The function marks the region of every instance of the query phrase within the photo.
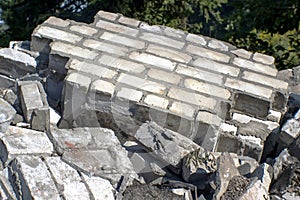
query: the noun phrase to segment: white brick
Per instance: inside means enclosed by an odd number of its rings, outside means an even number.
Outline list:
[[[140,88],[138,89],[143,90],[150,92],[161,94],[163,94],[166,88],[164,85],[151,81],[134,76],[126,74],[121,74],[117,80],[120,83],[126,84],[136,88]]]
[[[182,115],[186,116],[190,118],[193,118],[195,113],[196,109],[190,105],[184,103],[178,102],[173,102],[170,108],[168,109],[171,111],[178,114],[178,115]]]
[[[180,82],[181,78],[180,76],[172,73],[160,70],[155,69],[151,69],[149,70],[147,75],[152,78],[155,79],[166,82],[177,85]]]
[[[103,55],[98,61],[100,64],[105,65],[118,69],[134,73],[140,73],[144,71],[145,69],[145,67],[141,64],[133,62],[119,58],[106,55]]]
[[[146,96],[144,100],[145,103],[151,106],[153,106],[166,109],[168,105],[169,101],[166,99],[165,98],[154,95],[149,94],[149,95]]]
[[[121,25],[108,22],[100,20],[99,20],[96,25],[96,27],[98,27],[102,29],[108,30],[113,32],[120,33],[132,36],[137,36],[138,32],[138,30]]]
[[[69,26],[70,22],[66,21],[56,17],[51,16],[51,17],[48,18],[44,23],[45,23],[61,27],[65,27]]]
[[[115,87],[112,83],[102,80],[97,80],[93,82],[91,86],[91,90],[93,91],[105,93],[111,95],[109,96],[113,96],[114,91]]]
[[[272,92],[272,90],[256,85],[246,82],[229,78],[228,77],[225,83],[225,86],[231,88],[241,91],[242,91],[262,97],[267,98],[271,98]]]
[[[173,60],[180,62],[187,63],[190,61],[191,61],[192,57],[190,55],[177,51],[172,50],[168,48],[165,48],[158,46],[150,44],[146,51],[153,54]]]
[[[196,46],[192,45],[188,45],[187,49],[186,49],[188,52],[199,56],[202,57],[218,61],[225,62],[229,62],[230,58],[231,57],[227,55],[222,53],[213,51],[206,48]]]
[[[40,26],[36,32],[32,34],[34,35],[32,36],[43,38],[47,38],[57,40],[61,40],[69,42],[74,44],[82,39],[83,38],[79,36],[74,34],[70,33],[57,29],[45,26]]]
[[[100,77],[111,79],[118,73],[114,71],[101,66],[89,63],[83,61],[83,62],[76,60],[72,60],[69,66],[69,68],[80,72],[83,72]]]
[[[162,30],[163,31],[161,27],[157,25],[149,25],[148,23],[144,22],[142,22],[139,27],[142,29],[152,32],[158,33],[162,34]]]
[[[275,59],[274,57],[259,53],[254,53],[253,58],[255,61],[260,62],[264,64],[265,64],[269,65],[274,64]]]
[[[203,80],[207,82],[210,82],[215,83],[219,85],[221,85],[223,81],[223,76],[219,74],[216,74],[202,70],[192,67],[185,65],[183,65],[179,64],[176,70],[177,73],[192,77],[198,79]]]
[[[214,109],[216,104],[216,101],[213,99],[208,97],[202,96],[204,95],[196,94],[191,92],[185,91],[181,89],[175,88],[171,88],[168,93],[168,97],[196,105],[202,108],[204,107],[205,108]]]
[[[164,32],[166,35],[178,38],[183,38],[185,36],[185,32],[181,30],[177,29],[169,28],[171,27],[166,27],[164,31]]]
[[[128,49],[124,47],[122,47],[115,45],[107,43],[100,41],[90,39],[86,39],[83,43],[84,46],[97,50],[107,53],[115,54],[121,56],[125,56],[128,51]]]
[[[82,174],[83,178],[88,186],[95,200],[115,200],[115,195],[113,194],[117,193],[108,180],[98,177],[93,176],[91,177]]]
[[[227,90],[223,88],[213,85],[203,82],[198,81],[193,79],[186,79],[184,83],[185,87],[193,90],[207,94],[211,96],[215,96],[224,99],[229,99],[231,95],[231,93]]]
[[[228,47],[224,42],[217,40],[211,39],[213,40],[209,41],[208,47],[219,50],[224,51],[228,51],[229,48]]]
[[[288,83],[281,80],[275,79],[276,78],[271,78],[266,76],[254,73],[245,71],[242,78],[246,80],[256,82],[262,84],[278,89],[285,89],[285,91],[288,87]]]
[[[272,76],[276,76],[277,74],[277,70],[266,65],[261,64],[250,61],[240,58],[234,58],[233,63],[234,64],[240,67],[251,70],[262,73]]]
[[[267,116],[267,120],[268,120],[279,123],[281,119],[282,115],[281,112],[275,111],[273,110],[269,110],[269,112]]]
[[[185,44],[184,42],[176,41],[178,40],[171,39],[167,37],[154,34],[150,33],[142,33],[142,36],[141,34],[140,38],[145,40],[151,42],[167,46],[179,49],[181,49]]]
[[[233,67],[229,65],[221,64],[205,58],[198,58],[193,62],[193,66],[194,65],[198,67],[210,70],[224,74],[232,76],[237,77],[240,71],[241,70],[236,67]]]
[[[70,166],[63,162],[60,157],[46,157],[45,159],[46,163],[50,170],[56,182],[59,186],[63,188],[62,193],[66,200],[79,199],[86,200],[90,199],[89,194],[77,171]]]
[[[97,15],[104,19],[110,20],[113,21],[118,17],[118,14],[107,12],[101,10],[101,11],[98,12]]]
[[[111,42],[121,44],[126,46],[131,47],[138,49],[143,49],[145,47],[145,43],[141,41],[134,39],[132,39],[114,34],[108,32],[104,32],[101,36],[100,38],[106,40],[110,41]]]
[[[132,18],[128,18],[123,16],[121,16],[119,20],[118,19],[119,23],[131,26],[138,27],[140,23],[140,21]]]
[[[238,57],[242,57],[247,59],[251,59],[250,58],[252,54],[252,53],[243,49],[235,49],[237,50],[232,50],[231,53],[232,53],[238,56]]]
[[[141,99],[143,95],[143,92],[132,89],[126,88],[121,88],[121,90],[117,93],[117,97],[124,99],[131,100],[129,101],[139,102]]]
[[[77,32],[85,35],[90,36],[95,35],[93,34],[97,33],[97,29],[92,28],[88,26],[82,25],[72,25],[70,28],[71,31]]]
[[[233,125],[225,123],[221,123],[220,127],[220,131],[223,133],[231,134],[232,135],[236,135],[237,131],[237,127]]]
[[[162,68],[163,69],[173,71],[176,65],[176,63],[164,58],[159,57],[149,54],[145,53],[133,52],[129,55],[129,58],[134,60],[136,61],[143,62],[143,63],[152,65],[156,67]]]
[[[86,49],[81,48],[77,46],[67,44],[59,42],[55,42],[51,44],[51,51],[54,52],[59,52],[62,54],[75,56],[80,57],[86,59],[94,59],[97,55],[97,53],[93,51]]]
[[[65,80],[67,81],[65,82],[69,82],[74,83],[80,85],[80,87],[82,87],[88,89],[91,82],[91,79],[89,77],[82,75],[78,73],[72,73],[68,75]]]
[[[202,45],[206,45],[206,41],[202,36],[193,34],[188,34],[186,40],[192,42]]]
[[[200,111],[199,112],[197,115],[197,116],[196,120],[199,121],[203,122],[207,124],[219,126],[220,125],[222,121],[217,115],[209,113],[210,112]]]

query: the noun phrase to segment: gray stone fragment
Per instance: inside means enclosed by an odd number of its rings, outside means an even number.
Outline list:
[[[36,68],[37,64],[34,58],[27,54],[13,49],[6,48],[2,48],[1,50],[0,48],[0,73],[10,77],[17,78],[21,77],[27,74],[28,73],[32,73],[36,71]]]
[[[261,181],[264,186],[266,190],[267,191],[268,191],[273,177],[273,170],[272,166],[269,165],[265,163],[264,163],[255,169],[255,170],[251,175],[251,177],[256,177]]]
[[[281,129],[281,132],[279,137],[281,141],[283,146],[287,146],[294,142],[300,135],[300,108],[293,118],[288,120],[283,126]]]
[[[10,88],[14,86],[15,82],[15,80],[6,76],[2,75],[0,75],[0,88]]]
[[[0,132],[5,133],[7,131],[8,127],[13,119],[14,119],[16,112],[14,108],[6,101],[4,99],[0,98]]]
[[[26,199],[30,200],[35,199],[49,199],[57,200],[61,199],[57,190],[54,182],[49,171],[48,171],[47,167],[43,161],[39,157],[29,156],[18,156],[11,164],[10,176],[9,178],[12,183],[14,191],[18,199]]]
[[[2,196],[2,199],[5,200],[17,200],[16,195],[13,190],[13,188],[10,181],[9,180],[9,173],[8,168],[6,168],[0,172],[0,200]]]
[[[269,195],[263,184],[262,184],[260,180],[256,180],[252,181],[245,192],[239,199],[242,200],[252,200],[261,199],[270,200]]]
[[[50,112],[48,103],[46,98],[46,94],[41,83],[34,81],[19,81],[18,83],[20,90],[20,95],[22,108],[26,122],[30,123],[32,128],[33,129],[42,131],[47,130],[49,130],[50,122]]]
[[[251,173],[258,167],[259,167],[259,165],[257,161],[253,158],[246,156],[238,156],[239,161],[240,165],[237,167],[239,171],[240,174],[244,176],[245,175],[247,175]]]
[[[151,122],[142,124],[135,134],[135,138],[143,145],[144,145],[149,153],[159,159],[166,162],[169,166],[171,170],[178,174],[180,173],[182,165],[182,159],[190,153],[200,148],[200,147],[189,139],[183,136],[178,133],[162,128],[153,122]]]

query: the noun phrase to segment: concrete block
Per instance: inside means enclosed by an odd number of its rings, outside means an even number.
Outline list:
[[[250,52],[244,49],[237,49],[229,51],[238,57],[247,58],[245,59],[250,59],[250,58],[252,54],[252,52]]]
[[[228,45],[223,42],[218,40],[213,39],[209,41],[208,46],[209,47],[217,50],[224,51],[228,51],[229,49]]]
[[[118,21],[118,22],[122,24],[131,26],[136,27],[138,27],[141,22],[141,21],[135,19],[122,16],[121,16]]]
[[[280,135],[279,137],[281,141],[285,145],[289,145],[295,141],[298,137],[300,134],[300,129],[299,131],[300,124],[300,120],[298,119],[293,118],[291,119],[290,119],[282,126]]]
[[[69,165],[62,161],[60,157],[45,157],[45,162],[55,181],[58,186],[59,184],[58,190],[61,195],[66,199],[72,200],[73,199],[80,199],[85,200],[83,199],[90,200],[89,193],[78,172],[73,168]]]
[[[143,92],[132,89],[127,88],[123,87],[120,91],[119,90],[116,96],[122,100],[127,100],[135,102],[139,102],[141,99],[143,95]]]
[[[6,48],[2,48],[1,50],[0,48],[0,73],[9,77],[15,78],[19,78],[26,75],[26,74],[35,72],[36,70],[37,64],[34,58],[27,54],[13,49]]]
[[[100,39],[106,40],[110,42],[120,44],[125,46],[130,47],[137,49],[143,49],[145,46],[145,42],[134,39],[133,39],[126,37],[120,36],[120,35],[107,32],[104,32],[100,37]]]
[[[268,120],[275,122],[280,123],[281,118],[282,116],[281,112],[276,111],[272,110],[269,110],[267,117],[267,121]]]
[[[254,136],[245,136],[239,135],[238,138],[243,142],[244,146],[244,148],[243,155],[248,156],[257,160],[258,161],[260,161],[263,151],[263,142],[261,139]]]
[[[192,45],[188,45],[186,49],[186,51],[195,55],[208,59],[222,62],[227,63],[229,62],[230,58],[231,57],[226,54],[225,54],[218,52],[202,47]]]
[[[11,182],[9,180],[9,171],[7,167],[0,172],[0,198],[2,198],[4,200],[17,200],[17,198],[12,186]]]
[[[164,94],[165,90],[166,90],[166,86],[162,85],[164,84],[156,83],[156,82],[144,79],[131,75],[122,73],[117,80],[120,83],[124,84],[146,91],[159,94]]]
[[[52,17],[50,17],[43,23],[50,24],[56,26],[62,27],[66,27],[70,25],[70,22],[65,20],[63,20],[59,18],[51,16]]]
[[[183,53],[179,51],[177,51],[162,47],[155,45],[150,44],[146,50],[146,52],[148,52],[158,56],[163,57],[168,59],[177,61],[178,62],[187,63],[192,60],[192,57],[190,55]]]
[[[209,98],[205,96],[198,94],[197,94],[180,89],[172,87],[169,91],[167,95],[168,97],[182,101],[188,103],[195,105],[201,108],[203,108],[214,109],[216,105],[216,100],[212,98]]]
[[[217,86],[209,84],[205,82],[199,81],[192,79],[185,79],[184,83],[185,87],[196,91],[199,92],[206,94],[210,96],[215,96],[224,99],[228,99],[231,97],[231,93],[227,89]]]
[[[266,163],[264,163],[257,167],[251,175],[251,177],[257,177],[263,184],[267,192],[268,190],[269,192],[269,188],[271,184],[273,176],[273,167]]]
[[[274,57],[263,54],[256,52],[255,54],[254,52],[253,58],[255,61],[260,62],[264,64],[265,64],[269,65],[274,64],[275,59]]]
[[[180,116],[186,116],[190,118],[194,118],[195,113],[197,109],[197,108],[190,105],[179,102],[176,102],[176,101],[172,103],[169,109],[171,111],[179,115]]]
[[[6,101],[4,99],[0,98],[0,132],[5,134],[8,128],[8,127],[13,120],[16,114],[16,110]]]
[[[219,135],[218,142],[216,148],[215,148],[217,152],[228,152],[240,154],[242,153],[241,150],[242,146],[243,148],[243,143],[237,137],[233,135],[223,133]]]
[[[99,177],[93,176],[88,176],[84,174],[82,174],[82,177],[92,194],[95,200],[115,200],[116,191],[115,190],[108,180]]]
[[[163,30],[161,26],[157,25],[149,25],[149,24],[145,22],[141,22],[139,26],[140,29],[150,32],[162,34],[163,32]]]
[[[150,154],[161,160],[162,160],[169,164],[171,169],[176,173],[180,173],[182,164],[182,160],[185,156],[194,151],[200,147],[189,139],[175,132],[162,128],[153,122],[149,123],[144,123],[137,131],[134,136],[140,143],[146,147]]]
[[[154,95],[153,95],[150,94],[145,97],[144,102],[145,103],[148,105],[161,108],[166,109],[169,103],[169,101],[165,98]]]
[[[15,83],[15,80],[6,76],[0,75],[0,88],[9,88],[14,87]]]
[[[107,20],[114,21],[119,15],[117,14],[104,11],[100,10],[102,11],[99,11],[96,15],[96,16],[100,16],[99,17]]]
[[[185,43],[177,40],[172,39],[168,37],[163,36],[151,33],[144,32],[138,37],[140,38],[147,41],[162,45],[175,48],[178,49],[182,49]]]
[[[123,59],[106,55],[103,55],[98,61],[98,63],[102,65],[111,67],[117,69],[130,72],[140,74],[138,73],[142,73],[145,69],[145,67],[141,64],[130,61]]]
[[[197,35],[189,33],[186,38],[187,41],[193,42],[204,46],[204,44],[205,46],[207,42],[206,42],[205,38],[199,35]]]
[[[265,87],[262,87],[254,84],[243,81],[238,80],[230,78],[227,78],[225,84],[226,87],[234,89],[240,91],[255,95],[268,99],[270,99],[272,95],[273,90]]]
[[[21,96],[21,102],[22,108],[26,122],[30,123],[32,128],[33,129],[42,131],[47,130],[49,130],[50,122],[50,111],[48,103],[46,98],[46,94],[41,83],[33,81],[19,81],[18,83]]]
[[[257,63],[241,58],[234,58],[233,63],[233,64],[238,66],[242,68],[254,71],[268,75],[275,77],[276,77],[277,73],[277,70],[268,66],[263,64]]]
[[[215,71],[215,72],[236,77],[239,75],[240,69],[236,67],[234,67],[230,65],[222,64],[206,58],[199,57],[193,62],[193,66],[194,65],[203,69],[206,69]]]
[[[1,151],[0,156],[3,166],[7,166],[11,160],[20,155],[40,155],[47,156],[53,154],[53,146],[45,133],[28,129],[11,126],[10,125],[5,135],[2,136],[0,144],[2,150]]]
[[[172,28],[168,27],[165,27],[164,33],[169,36],[177,38],[185,38],[186,34],[187,33],[182,30]]]
[[[93,82],[92,82],[90,90],[90,95],[89,93],[90,98],[96,101],[109,101],[112,97],[114,93],[115,87],[115,85],[107,81],[105,81],[100,79]],[[94,98],[93,96],[94,94]]]
[[[39,157],[29,156],[19,156],[11,162],[10,180],[12,183],[15,194],[16,192],[17,199],[53,199],[57,200],[61,199],[58,191],[49,171],[48,171],[47,167],[43,161]]]
[[[76,32],[90,37],[97,33],[97,29],[95,29],[85,25],[72,25],[71,27],[70,25],[70,30]]]
[[[157,80],[166,82],[172,84],[176,85],[180,82],[181,78],[179,75],[170,73],[170,72],[160,70],[156,69],[150,69],[147,74],[149,77]]]
[[[249,186],[248,186],[246,191],[243,193],[239,199],[241,200],[256,199],[264,199],[268,200],[269,199],[269,195],[267,190],[265,189],[263,184],[262,184],[260,180],[253,180]]]
[[[114,54],[120,56],[125,56],[128,51],[129,50],[125,47],[120,46],[108,43],[101,41],[99,41],[91,39],[85,39],[83,43],[84,46],[87,47],[91,48],[98,51]]]
[[[120,33],[134,37],[137,36],[138,32],[139,31],[133,28],[130,28],[126,26],[121,25],[108,22],[106,21],[100,20],[96,23],[96,27],[100,28],[100,30],[102,29],[118,33]]]
[[[129,56],[130,59],[147,64],[153,65],[156,67],[160,68],[164,70],[173,71],[176,65],[176,63],[164,58],[159,57],[149,54],[146,53],[132,52]]]

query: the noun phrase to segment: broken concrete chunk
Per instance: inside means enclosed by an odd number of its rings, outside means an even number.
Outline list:
[[[259,165],[257,161],[253,158],[246,156],[238,156],[239,164],[240,165],[236,167],[238,168],[240,174],[244,176],[249,174],[253,172],[258,166],[259,168]]]
[[[263,199],[267,200],[271,199],[269,197],[268,191],[265,188],[263,184],[262,184],[260,180],[255,180],[250,183],[250,184],[247,188],[247,190],[241,195],[239,199],[242,200],[250,200]]]
[[[53,154],[53,146],[45,133],[28,129],[11,126],[10,125],[6,133],[6,134],[1,137],[0,146],[1,151],[0,156],[3,166],[7,166],[11,160],[20,155],[43,155],[45,156]]]
[[[14,108],[6,101],[4,99],[0,98],[0,133],[4,133],[8,130],[7,129],[11,122],[14,118],[16,114],[16,112]]]
[[[13,189],[16,194],[18,199],[48,199],[59,200],[60,198],[59,194],[50,173],[47,168],[45,164],[39,157],[29,156],[19,156],[11,162],[10,175],[10,180],[13,184]]]
[[[4,200],[16,200],[16,194],[14,193],[12,185],[10,181],[9,180],[9,173],[8,168],[6,168],[0,172],[0,199],[2,198]]]
[[[154,122],[150,122],[142,124],[135,134],[135,138],[143,145],[146,147],[148,152],[152,155],[159,159],[165,161],[175,173],[179,174],[181,170],[182,159],[190,153],[200,148],[200,147],[189,139],[177,133],[167,129],[163,129]]]
[[[36,68],[37,64],[34,58],[27,54],[16,50],[14,49],[7,48],[3,48],[1,49],[0,50],[0,73],[13,78],[18,78],[23,76],[27,74],[28,73],[32,73],[36,71]]]
[[[264,186],[266,190],[267,191],[268,191],[273,177],[273,170],[272,166],[271,166],[266,163],[265,163],[263,164],[262,164],[257,168],[256,169],[251,175],[251,177],[256,177],[261,181]]]
[[[15,81],[15,80],[6,76],[2,75],[0,75],[0,88],[9,88],[14,87]]]
[[[21,101],[22,108],[26,122],[30,123],[32,127],[32,129],[43,131],[45,130],[49,130],[50,122],[50,112],[46,97],[46,94],[41,83],[34,81],[19,81],[18,84],[20,89]]]
[[[299,130],[300,124],[300,116],[299,118],[300,112],[300,108],[296,114],[295,114],[294,118],[288,120],[283,126],[281,130],[280,136],[279,137],[283,145],[287,146],[289,145],[297,139],[300,135],[300,128]]]

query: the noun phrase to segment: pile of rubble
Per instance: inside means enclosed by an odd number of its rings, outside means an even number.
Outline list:
[[[31,42],[11,42],[10,48],[0,48],[0,199],[182,199],[187,200],[200,199],[300,199],[300,67],[279,72],[274,68],[274,58],[258,53],[252,53],[218,40],[188,33],[166,27],[154,26],[117,14],[99,11],[92,25],[51,17],[33,31]]]

